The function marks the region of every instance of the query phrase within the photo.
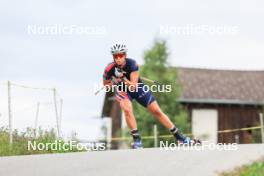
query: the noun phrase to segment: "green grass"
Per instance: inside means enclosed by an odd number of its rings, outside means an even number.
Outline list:
[[[47,144],[45,143],[53,143],[57,140],[55,130],[53,129],[49,130],[45,130],[39,129],[38,132],[38,137],[34,139],[34,133],[35,131],[31,128],[27,128],[26,131],[22,132],[18,132],[17,130],[14,130],[13,135],[13,143],[11,146],[9,143],[9,133],[7,128],[2,127],[1,129],[0,127],[0,156],[24,155],[36,154],[53,153],[61,153],[72,152],[76,152],[77,150],[75,149],[68,151],[61,149],[51,150],[53,149],[49,148],[46,150],[28,150],[28,141],[36,141],[37,145],[39,143]],[[61,139],[60,143],[64,143],[63,139],[62,141]]]
[[[222,176],[264,176],[264,158],[260,160],[255,162],[250,165],[244,165],[246,166],[239,167],[230,172],[224,172],[219,175]]]

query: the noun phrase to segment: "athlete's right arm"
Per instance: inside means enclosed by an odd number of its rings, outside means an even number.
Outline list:
[[[109,64],[111,65],[108,65],[104,71],[103,78],[103,85],[106,86],[112,86],[114,84],[112,71],[113,65]]]
[[[111,77],[109,71],[105,70],[103,76],[103,85],[106,86],[112,86],[112,82]]]
[[[114,72],[115,68],[116,69],[114,64],[112,63],[113,64],[109,64],[104,71],[103,78],[103,82],[104,86],[109,86],[107,87],[114,85],[114,84],[116,85],[123,80],[119,79],[121,78],[116,77],[115,73]]]
[[[103,85],[106,86],[112,86],[113,85],[112,80],[103,80]]]

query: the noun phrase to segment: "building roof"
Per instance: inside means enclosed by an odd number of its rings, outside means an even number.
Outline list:
[[[259,71],[225,70],[208,69],[190,68],[177,68],[178,72],[178,77],[179,81],[182,86],[182,93],[179,102],[200,103],[213,103],[226,104],[224,103],[233,104],[245,104],[260,105],[264,105],[264,71]]]

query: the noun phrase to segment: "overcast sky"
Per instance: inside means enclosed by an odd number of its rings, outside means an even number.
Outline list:
[[[10,0],[8,1],[0,1],[0,55],[1,61],[0,70],[0,126],[7,125],[7,107],[6,86],[1,84],[7,80],[26,85],[38,87],[56,87],[64,101],[62,125],[64,135],[75,129],[81,138],[94,139],[98,136],[100,122],[96,117],[100,117],[104,93],[94,97],[93,88],[94,83],[100,83],[104,67],[112,60],[108,47],[116,41],[121,41],[128,45],[129,57],[134,58],[141,64],[144,50],[150,48],[155,38],[167,39],[170,53],[170,63],[175,66],[232,69],[264,70],[264,25],[263,21],[264,15],[264,2],[255,0],[214,1],[210,0],[199,1],[191,0],[173,0],[144,1],[136,0],[127,2],[119,0],[106,1],[100,0],[95,1],[83,0],[47,0],[43,1],[29,0]],[[38,91],[13,87],[12,91],[14,122],[15,128],[23,128],[34,124],[34,119],[37,101],[41,101],[40,116],[40,125],[47,126],[54,126],[55,122],[52,104],[52,92]],[[33,34],[28,31],[29,26],[44,27],[56,25],[85,27],[98,31],[84,34],[73,33],[72,35],[64,34]],[[226,28],[227,32],[216,33],[211,31],[189,32],[183,31],[188,27],[192,29],[204,28],[213,30],[221,28]],[[164,27],[169,27],[170,33],[163,32]]]

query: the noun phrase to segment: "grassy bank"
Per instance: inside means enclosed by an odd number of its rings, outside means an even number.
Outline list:
[[[78,150],[74,149],[70,151],[64,150],[61,148],[55,149],[50,147],[45,150],[29,150],[28,147],[28,141],[39,143],[45,144],[49,143],[53,143],[57,140],[55,131],[54,129],[46,130],[38,129],[38,134],[36,138],[34,137],[35,131],[34,129],[28,128],[23,132],[19,132],[16,130],[14,130],[13,135],[13,143],[11,146],[9,143],[9,133],[7,128],[2,127],[1,129],[0,127],[0,156],[24,155],[34,154],[53,153],[57,153],[74,152]],[[65,142],[61,140],[60,143],[62,144]]]
[[[250,165],[244,165],[246,166],[239,167],[230,172],[224,172],[219,175],[222,176],[264,176],[264,158],[260,160],[255,162]]]

